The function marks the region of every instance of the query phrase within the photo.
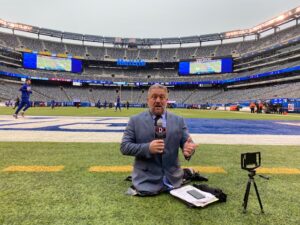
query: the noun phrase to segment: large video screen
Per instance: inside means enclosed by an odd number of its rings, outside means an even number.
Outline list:
[[[192,61],[183,61],[179,63],[179,69],[178,71],[179,75],[197,75],[206,74],[225,73],[229,73],[233,72],[233,62],[231,58],[224,58],[222,59],[207,59]]]
[[[63,71],[67,71],[71,72],[71,59],[63,58],[50,57],[46,56],[42,56],[38,55],[37,58],[37,68],[39,69],[52,70]]]
[[[30,53],[23,53],[23,66],[24,68],[35,69],[52,70],[57,71],[62,71],[77,72],[81,72],[82,70],[82,64],[81,60],[66,58],[60,58],[52,56],[52,57],[48,56],[44,56]]]

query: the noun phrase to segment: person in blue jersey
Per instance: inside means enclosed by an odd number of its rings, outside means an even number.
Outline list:
[[[32,94],[31,87],[31,81],[28,77],[25,82],[19,90],[20,92],[21,90],[21,101],[18,107],[13,116],[13,117],[17,119],[18,117],[19,112],[21,111],[21,116],[24,117],[24,114],[27,109],[31,106],[29,99],[30,99],[30,95]]]
[[[116,112],[118,108],[121,112],[121,106],[120,97],[118,94],[115,107],[115,112]]]
[[[54,109],[55,107],[55,103],[56,105],[55,100],[52,100],[51,103],[51,109]]]

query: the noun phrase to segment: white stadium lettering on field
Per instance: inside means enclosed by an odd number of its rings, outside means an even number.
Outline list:
[[[113,118],[81,117],[62,117],[58,116],[48,117],[39,117],[29,116],[24,119],[20,119],[17,124],[11,116],[0,116],[0,121],[4,121],[0,125],[0,141],[34,141],[49,142],[53,141],[58,142],[120,142],[125,128],[129,118]],[[265,145],[300,145],[300,132],[297,126],[293,126],[299,122],[280,123],[272,121],[260,121],[256,127],[257,120],[230,120],[196,119],[186,119],[187,125],[195,142],[209,144],[253,144],[253,143]]]

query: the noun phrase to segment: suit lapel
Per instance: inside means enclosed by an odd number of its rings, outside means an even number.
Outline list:
[[[145,114],[145,119],[144,117],[146,125],[144,128],[145,129],[149,129],[153,131],[152,133],[153,139],[155,136],[155,132],[154,121],[150,112],[151,111],[147,111]]]
[[[165,140],[167,144],[169,139],[170,133],[170,131],[172,130],[170,130],[172,126],[171,125],[172,115],[166,111],[166,140]]]

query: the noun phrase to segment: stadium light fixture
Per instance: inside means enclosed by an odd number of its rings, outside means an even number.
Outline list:
[[[276,18],[276,21],[280,21],[284,20],[286,16],[284,14],[279,16]]]

